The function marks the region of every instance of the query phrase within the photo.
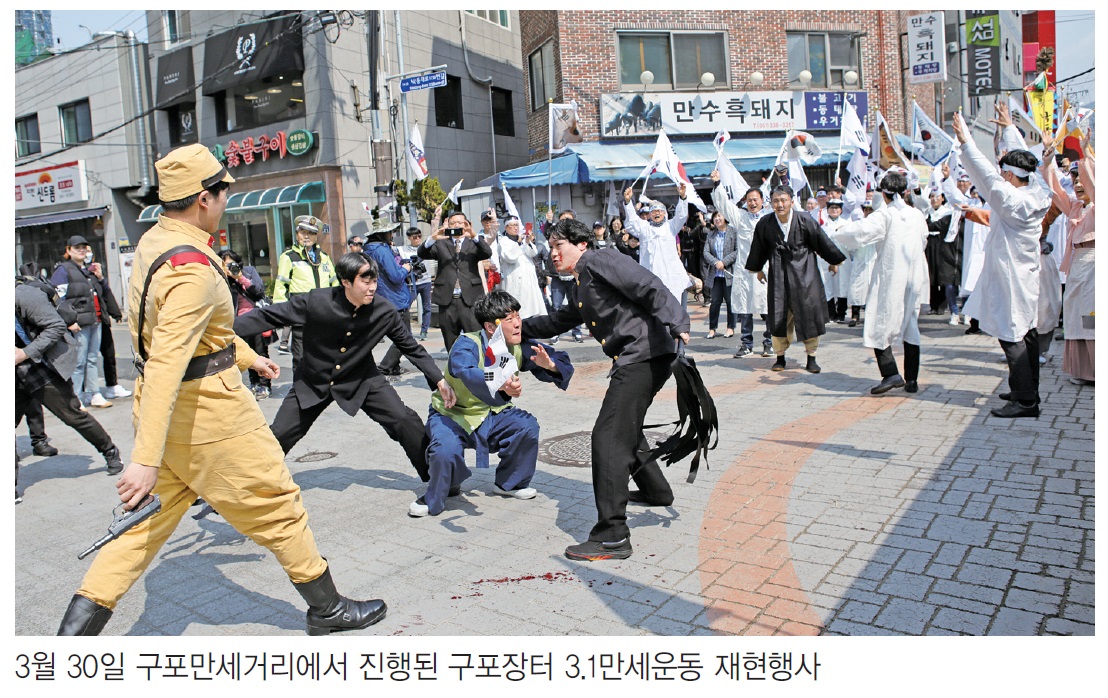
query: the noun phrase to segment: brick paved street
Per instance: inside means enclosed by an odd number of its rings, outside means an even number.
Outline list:
[[[362,414],[351,419],[333,406],[291,453],[288,466],[302,488],[314,531],[342,591],[387,599],[390,614],[364,635],[1047,635],[1094,634],[1094,387],[1072,385],[1060,371],[1062,343],[1056,342],[1042,371],[1043,415],[1038,419],[999,420],[989,415],[1007,372],[996,340],[947,326],[944,318],[922,315],[923,355],[919,394],[867,395],[878,375],[872,353],[861,346],[861,329],[832,324],[818,354],[823,373],[811,376],[800,368],[803,350],[793,347],[787,372],[769,372],[770,358],[732,359],[736,340],[705,340],[704,309],[696,306],[692,351],[721,413],[721,439],[695,483],[686,485],[687,463],[667,471],[677,498],[672,508],[629,507],[635,554],[628,560],[579,565],[561,556],[565,545],[585,538],[595,516],[588,467],[539,462],[536,500],[518,501],[491,496],[491,471],[477,471],[441,516],[411,520],[405,512],[421,486],[398,446]],[[106,635],[300,635],[304,605],[272,557],[213,515],[198,522],[186,516],[147,573],[117,608]],[[113,480],[88,445],[48,414],[46,427],[62,456],[33,458],[24,426],[18,431],[25,502],[15,508],[15,633],[21,635],[51,634],[88,564],[74,557],[104,532],[114,500]],[[555,447],[554,439],[590,429],[605,388],[608,365],[594,342],[558,344],[573,355],[578,371],[567,394],[525,378],[521,406],[541,416],[543,446]],[[95,413],[126,453],[131,446],[130,399]],[[409,374],[396,385],[405,401],[423,415],[429,399],[422,378]],[[676,419],[672,381],[661,392],[647,421]],[[274,390],[277,398],[287,390],[291,359],[278,356],[285,374]],[[261,407],[271,420],[280,402],[270,398]],[[441,350],[440,334],[433,329],[429,349]],[[127,355],[124,327],[116,339]]]

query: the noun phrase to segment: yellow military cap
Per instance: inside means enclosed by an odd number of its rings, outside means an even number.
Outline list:
[[[180,200],[198,193],[220,181],[231,183],[235,181],[224,165],[217,160],[207,148],[201,144],[193,144],[173,150],[155,164],[159,179],[159,199],[164,202]]]
[[[307,232],[317,234],[322,230],[323,226],[322,222],[317,217],[308,215],[302,215],[295,218],[295,225],[298,230],[303,230]]]

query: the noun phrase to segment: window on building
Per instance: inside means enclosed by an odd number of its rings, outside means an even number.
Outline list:
[[[17,152],[17,157],[23,157],[41,152],[38,118],[37,114],[24,117],[16,120]]]
[[[509,90],[493,87],[491,95],[494,134],[511,137],[515,137],[514,118],[512,104],[512,94]]]
[[[217,132],[221,135],[236,131],[303,117],[306,113],[304,100],[305,96],[301,74],[288,74],[263,79],[228,89],[214,95],[216,108]]]
[[[621,90],[663,90],[696,89],[700,84],[702,75],[707,72],[713,73],[716,87],[726,87],[729,83],[726,39],[724,33],[708,32],[658,32],[640,33],[620,32],[618,38]],[[653,83],[646,89],[641,77],[646,70],[654,74]]]
[[[433,90],[436,126],[460,129],[464,129],[462,106],[461,81],[459,77],[447,75],[447,85]]]
[[[181,40],[183,32],[181,28],[180,15],[181,11],[175,10],[163,10],[163,16],[166,41],[167,45],[175,44]]]
[[[466,12],[481,18],[505,28],[510,28],[510,13],[505,10],[466,10]]]
[[[196,121],[196,105],[192,102],[176,104],[166,109],[168,120],[171,145],[178,146],[198,142],[198,125]]]
[[[556,84],[553,46],[553,42],[548,42],[529,56],[529,67],[531,102],[532,111],[539,110],[556,97]]]
[[[862,84],[861,77],[860,43],[855,35],[847,33],[819,33],[787,32],[787,43],[789,78],[789,86],[795,88],[803,87],[798,75],[805,69],[812,73],[811,87],[829,89],[860,89]],[[847,71],[856,71],[859,80],[854,85],[847,85],[844,77]]]
[[[92,129],[89,103],[87,99],[59,107],[59,111],[61,119],[64,145],[72,145],[92,140]]]

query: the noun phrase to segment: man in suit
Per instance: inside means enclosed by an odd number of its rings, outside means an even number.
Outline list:
[[[300,440],[332,401],[351,416],[360,409],[384,428],[389,437],[400,444],[422,480],[427,481],[426,450],[428,443],[422,418],[402,402],[373,359],[372,351],[387,335],[401,354],[406,355],[424,375],[431,390],[438,388],[452,405],[453,393],[430,354],[413,338],[406,321],[384,297],[377,297],[380,268],[367,251],[343,254],[335,267],[342,286],[318,289],[292,297],[289,301],[255,309],[236,318],[234,332],[245,338],[280,326],[303,325],[308,340],[293,385],[274,418],[271,429],[285,454]]]
[[[455,212],[448,217],[445,225],[438,227],[428,240],[419,247],[417,253],[420,258],[437,261],[438,271],[432,290],[432,301],[439,307],[439,322],[447,352],[462,332],[475,332],[482,329],[475,317],[472,308],[475,302],[486,293],[479,268],[479,262],[492,258],[492,251],[488,242],[478,237],[471,224],[462,212]]]

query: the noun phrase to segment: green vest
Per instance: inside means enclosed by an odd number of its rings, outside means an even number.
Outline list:
[[[449,373],[449,361],[443,376],[456,394],[457,401],[453,408],[446,409],[440,392],[436,390],[432,396],[432,407],[439,413],[455,421],[469,434],[476,430],[490,413],[498,413],[513,406],[510,402],[500,406],[491,406],[481,400],[470,391],[461,380]],[[479,349],[479,363],[483,366],[484,354],[488,339],[484,331],[463,334],[476,343]],[[518,367],[524,362],[520,345],[509,347]]]

